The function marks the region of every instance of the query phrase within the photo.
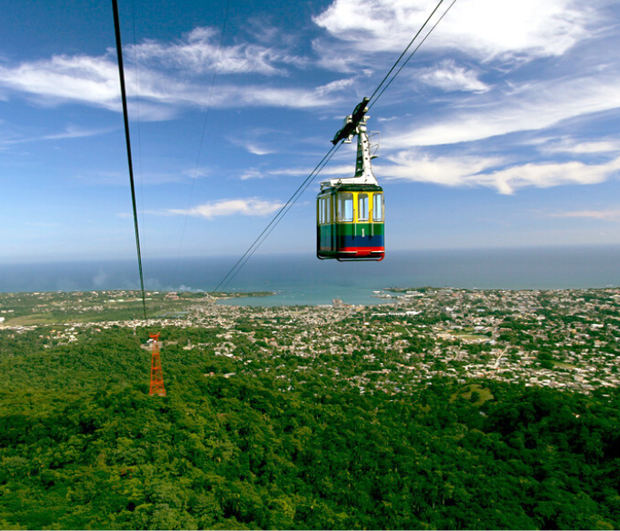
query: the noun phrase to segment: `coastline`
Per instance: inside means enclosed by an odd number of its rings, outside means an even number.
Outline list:
[[[390,290],[416,286],[449,287],[467,289],[525,289],[600,288],[620,286],[620,246],[583,246],[570,248],[492,249],[441,251],[393,251],[381,262],[345,263],[321,262],[311,255],[255,256],[224,290],[235,300],[224,304],[269,305],[310,305],[331,304],[334,298],[349,304],[372,304],[391,299],[384,294]],[[0,264],[0,293],[15,292],[66,292],[108,290],[134,290],[138,288],[138,277],[133,260],[21,264]],[[145,286],[148,291],[171,292],[209,292],[230,266],[230,258],[149,259],[145,261]]]

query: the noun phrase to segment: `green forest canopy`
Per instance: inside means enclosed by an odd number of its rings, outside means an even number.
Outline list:
[[[114,328],[74,344],[57,346],[44,351],[34,336],[5,340],[0,358],[0,528],[620,528],[619,464],[620,391],[584,395],[484,381],[434,380],[407,394],[390,394],[372,389],[363,394],[327,375],[305,371],[303,385],[283,390],[276,376],[243,370],[242,362],[215,356],[211,350],[187,350],[171,345],[162,350],[168,398],[148,397],[148,352],[140,348],[148,331]],[[215,331],[166,330],[181,345],[190,340],[208,341]]]

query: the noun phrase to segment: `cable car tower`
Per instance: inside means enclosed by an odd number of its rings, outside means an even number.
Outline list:
[[[336,134],[331,142],[335,145],[342,141],[350,144],[354,136],[357,136],[357,153],[355,173],[353,177],[335,178],[321,182],[321,189],[317,197],[317,258],[322,259],[336,259],[340,261],[382,260],[385,254],[384,239],[384,208],[383,189],[379,186],[372,169],[370,144],[367,131],[368,109],[369,98],[364,98],[355,108],[352,114],[346,117],[344,125]]]
[[[160,356],[159,345],[159,341],[160,333],[156,333],[148,335],[152,340],[152,348],[151,373],[149,395],[151,396],[156,395],[166,397],[166,392],[163,380],[163,373]]]
[[[335,145],[342,140],[346,143],[351,143],[354,136],[358,136],[357,145],[357,149],[356,168],[354,177],[330,179],[321,183],[321,188],[341,184],[371,184],[379,186],[371,167],[371,161],[370,144],[367,131],[367,121],[369,117],[365,114],[369,108],[367,106],[369,99],[365,97],[355,108],[352,115],[348,115],[345,119],[344,125],[336,134],[331,142]]]

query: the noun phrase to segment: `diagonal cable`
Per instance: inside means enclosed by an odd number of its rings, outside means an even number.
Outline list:
[[[409,49],[428,23],[443,2],[445,0],[439,0],[439,1],[433,10],[402,52],[388,71],[382,80],[370,96],[369,100],[372,101],[375,96],[392,72],[396,67],[401,60],[405,55]],[[415,53],[415,49],[412,54]]]
[[[376,98],[369,104],[368,109],[370,110],[374,104],[379,99],[410,60],[445,16],[455,3],[457,0],[453,0],[446,10],[441,15],[438,19],[407,58],[400,66],[393,76],[381,89],[376,96]],[[429,19],[430,21],[430,16],[424,24],[425,26]],[[385,77],[381,84],[386,80],[387,76]],[[436,8],[431,15],[436,11]],[[375,91],[374,95],[378,91]],[[402,53],[400,58],[402,58]],[[417,35],[419,35],[419,31]]]
[[[286,214],[312,182],[312,178],[319,174],[342,144],[341,142],[332,148],[308,176],[301,185],[263,231],[254,241],[250,247],[229,272],[227,281],[230,282],[253,255],[261,244],[266,240]],[[225,280],[224,278],[217,287],[223,284]]]
[[[120,27],[117,0],[112,0],[117,55],[123,112],[126,146],[129,171],[131,194],[135,235],[142,300],[142,304],[144,317],[146,320],[146,311],[145,294],[143,274],[139,234],[137,210],[132,158],[126,93],[122,51]]]
[[[282,207],[278,211],[267,225],[254,241],[220,281],[213,290],[216,291],[225,283],[230,280],[247,261],[264,240],[263,236],[267,235],[271,232],[269,229],[276,226],[281,218],[285,215],[288,210],[310,183],[312,178],[316,176],[333,155],[339,148],[341,143],[333,146],[323,157],[321,160],[308,175]]]

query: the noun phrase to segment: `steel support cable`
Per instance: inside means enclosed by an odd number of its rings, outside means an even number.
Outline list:
[[[305,191],[312,182],[310,178],[304,185],[295,198],[287,204],[285,209],[282,214],[265,234],[241,265],[241,267],[245,264],[258,248],[269,236],[288,212],[294,205],[299,198]],[[314,176],[318,175],[329,162],[335,153],[339,148],[341,144],[339,144],[336,148],[329,153],[320,164],[316,171]]]
[[[145,294],[140,244],[134,180],[128,114],[124,72],[119,18],[117,0],[112,0],[115,31],[115,35],[121,94],[127,154],[130,182],[132,204],[135,235],[140,283],[144,318],[146,319],[146,311]]]
[[[331,149],[325,154],[321,160],[308,175],[282,207],[278,211],[263,230],[243,254],[220,281],[213,290],[216,291],[224,284],[231,279],[246,262],[245,258],[251,256],[262,242],[261,238],[267,233],[272,226],[275,227],[281,218],[288,210],[289,205],[292,205],[300,194],[305,190],[310,183],[312,178],[318,174],[319,172],[339,148],[341,144],[338,144],[331,147]]]
[[[428,23],[443,2],[445,0],[439,0],[439,1],[433,10],[402,52],[376,88],[368,99],[372,102],[372,101],[375,96],[392,72],[396,67],[401,60]]]
[[[340,143],[331,148],[329,151],[317,165],[295,192],[261,233],[254,241],[253,243],[244,254],[216,287],[215,291],[226,282],[230,282],[249,260],[260,246],[269,236],[286,214],[292,207],[300,196],[308,187],[312,182],[312,178],[319,174],[321,170],[325,167],[342,144]]]
[[[285,204],[277,213],[245,252],[237,261],[217,285],[215,291],[221,286],[232,279],[245,264],[275,227],[283,216],[288,212],[299,196],[309,186],[311,178],[319,173],[343,142],[341,142],[331,148]],[[420,47],[454,4],[456,0],[450,5],[407,58],[387,84],[383,86],[386,81],[410,48],[444,1],[440,0],[433,10],[375,89],[369,99],[369,109],[373,106]]]
[[[441,21],[452,7],[455,4],[456,0],[453,0],[446,10],[442,14],[429,30],[419,43],[407,58],[401,65],[391,79],[385,85],[376,96],[375,100],[368,104],[368,109],[370,110],[374,104],[381,96],[411,59],[413,56],[426,40],[436,27]],[[427,23],[430,18],[430,16],[427,20]]]

